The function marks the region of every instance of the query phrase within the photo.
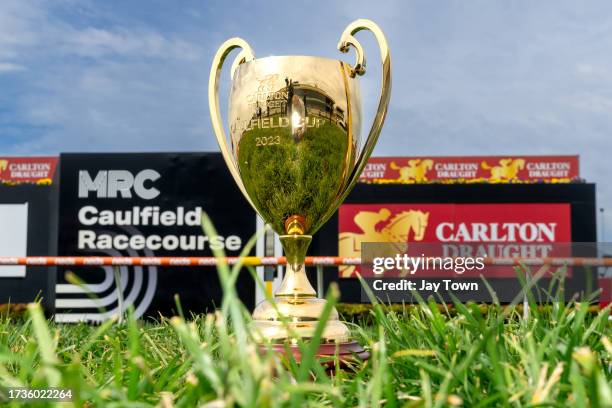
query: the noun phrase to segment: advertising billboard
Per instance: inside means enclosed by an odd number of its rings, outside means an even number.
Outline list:
[[[0,157],[0,184],[16,184],[23,183],[52,184],[58,161],[58,157]]]
[[[369,242],[410,243],[420,252],[428,256],[456,257],[463,256],[498,257],[500,258],[568,256],[567,246],[554,245],[571,242],[571,222],[570,205],[565,203],[423,204],[419,203],[380,203],[376,204],[344,204],[339,208],[338,237],[339,257],[361,257],[361,244]],[[481,273],[486,277],[515,278],[512,266],[497,266],[463,273],[461,277],[478,277]],[[338,269],[341,278],[355,277],[356,272],[360,272],[359,266],[346,266]],[[431,270],[430,276],[449,276],[444,270]]]
[[[566,256],[593,257],[598,255],[595,246],[579,244],[596,242],[595,201],[595,185],[586,183],[467,183],[397,184],[359,183],[345,202],[314,239],[310,255],[363,256],[360,245],[369,242],[394,242],[407,243],[407,248],[439,251],[430,255],[464,256],[468,250],[475,254],[497,257],[530,256]],[[484,271],[467,271],[457,278],[466,282],[482,282],[481,274],[486,278],[501,302],[511,302],[521,289],[521,285],[512,266],[487,267]],[[338,283],[343,302],[362,302],[361,284],[356,278],[357,266],[341,268],[325,268],[325,285],[334,280]],[[566,296],[591,293],[597,289],[596,270],[582,267],[567,268]],[[492,301],[487,289],[477,292],[456,294],[460,300]],[[434,280],[448,279],[448,274],[440,270],[427,271]],[[539,283],[539,287],[547,289],[551,274],[558,268],[551,268]],[[538,268],[532,267],[530,273],[538,273]]]
[[[51,256],[56,254],[57,234],[57,185],[25,183],[0,184],[0,256],[12,257],[23,256]],[[25,304],[39,299],[47,312],[51,315],[54,310],[55,288],[55,267],[31,266],[0,266],[0,304]]]
[[[255,231],[256,217],[235,185],[219,153],[144,153],[140,154],[62,154],[58,253],[62,255],[87,256],[212,256],[211,248],[223,249],[228,256],[237,256]],[[100,321],[129,305],[133,306],[137,316],[170,314],[175,310],[174,295],[179,294],[182,306],[187,311],[202,312],[220,303],[222,294],[215,267],[198,268],[124,265],[119,267],[59,268],[56,305],[58,321]],[[237,283],[239,294],[248,307],[254,307],[254,283],[246,270],[241,273]],[[219,235],[209,238],[202,232],[201,217],[205,212],[211,218]],[[74,272],[85,286],[66,280],[66,272]]]
[[[402,184],[439,183],[534,183],[538,182],[565,183],[579,179],[579,156],[463,156],[461,157],[374,157],[370,158],[359,180],[366,183],[398,183]]]

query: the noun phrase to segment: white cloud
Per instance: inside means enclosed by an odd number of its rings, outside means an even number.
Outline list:
[[[156,58],[167,58],[191,60],[197,59],[202,52],[197,47],[185,41],[168,38],[156,32],[143,30],[128,30],[122,28],[111,30],[90,27],[80,30],[71,30],[63,33],[65,38],[61,38],[61,50],[67,53],[86,57],[99,58],[118,56]]]
[[[40,33],[33,29],[36,25],[36,23],[41,21],[41,14],[39,10],[31,5],[24,1],[18,1],[6,0],[0,3],[0,59],[11,59],[17,56],[21,56],[24,50],[36,43]]]
[[[22,65],[13,63],[4,62],[0,62],[0,74],[5,73],[17,72],[26,70],[26,67]]]
[[[571,107],[577,110],[581,110],[589,113],[611,115],[612,113],[612,97],[602,95],[593,93],[581,93],[576,95],[572,95],[566,98],[567,104]]]
[[[77,19],[59,19],[57,10],[51,8],[58,3],[9,2],[0,2],[0,55],[12,55],[10,62],[0,62],[0,74],[31,68],[14,85],[18,96],[14,103],[15,112],[10,121],[43,130],[40,135],[30,137],[11,146],[4,146],[2,150],[19,154],[56,153],[61,151],[122,150],[189,150],[179,146],[186,140],[192,148],[201,148],[206,144],[204,139],[195,139],[208,124],[199,99],[206,89],[193,88],[193,78],[204,79],[203,49],[197,43],[162,32],[145,24],[87,24]],[[100,16],[87,10],[86,14],[99,21]]]

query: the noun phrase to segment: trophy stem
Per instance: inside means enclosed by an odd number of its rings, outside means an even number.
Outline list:
[[[281,235],[280,240],[284,250],[287,261],[286,270],[282,283],[276,292],[274,297],[291,298],[296,298],[315,297],[316,293],[309,281],[306,272],[304,263],[307,250],[312,240],[312,236],[308,235]]]

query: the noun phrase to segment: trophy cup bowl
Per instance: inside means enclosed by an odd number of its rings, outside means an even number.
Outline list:
[[[213,126],[224,159],[237,184],[253,208],[280,237],[287,261],[286,271],[282,282],[274,295],[274,304],[264,300],[254,309],[252,327],[258,343],[267,344],[280,351],[292,346],[294,355],[299,358],[299,352],[295,346],[297,337],[306,340],[312,337],[326,300],[318,298],[305,273],[304,259],[313,235],[333,214],[357,181],[375,145],[386,115],[391,86],[390,57],[385,36],[376,24],[368,20],[357,20],[346,28],[337,47],[340,51],[347,52],[351,46],[356,50],[357,60],[354,66],[339,60],[306,56],[274,56],[256,59],[249,45],[241,38],[233,38],[222,44],[213,61],[209,83],[209,104]],[[366,142],[361,145],[361,98],[358,76],[365,74],[365,58],[362,47],[352,34],[368,29],[375,35],[381,51],[382,71],[382,88],[377,112]],[[351,341],[348,327],[339,320],[338,313],[334,308],[324,327],[318,356],[338,354],[343,358],[367,358],[367,353],[355,342]],[[218,91],[222,66],[229,53],[235,48],[241,48],[232,65],[228,116],[230,137],[228,142],[220,115]]]

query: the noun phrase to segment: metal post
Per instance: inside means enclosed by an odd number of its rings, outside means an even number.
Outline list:
[[[316,278],[317,294],[319,298],[323,298],[324,296],[324,291],[323,284],[324,286],[323,278],[324,274],[323,273],[323,266],[321,265],[317,265],[316,268]]]
[[[264,256],[275,256],[275,239],[274,232],[270,228],[266,228],[264,236]],[[266,287],[266,291],[269,296],[273,296],[273,282],[275,277],[277,273],[277,268],[272,266],[264,266],[264,280]]]
[[[529,304],[528,299],[526,294],[524,294],[523,303],[523,319],[526,320],[528,319],[529,315]]]
[[[523,297],[523,319],[526,320],[529,318],[529,304],[527,292],[528,289],[531,290],[529,286],[530,284],[530,280],[528,268],[526,268],[523,264],[523,268],[525,273],[525,286],[523,289],[524,296]]]
[[[119,324],[123,323],[124,314],[123,301],[123,294],[121,284],[120,271],[119,266],[115,265],[113,268],[115,283],[115,287],[117,291],[118,297],[118,311],[119,309],[118,322]]]
[[[601,232],[601,236],[599,240],[598,241],[604,243],[602,242],[606,242],[605,233],[605,210],[602,206],[600,209],[600,215],[599,220],[600,218]]]

